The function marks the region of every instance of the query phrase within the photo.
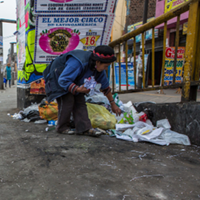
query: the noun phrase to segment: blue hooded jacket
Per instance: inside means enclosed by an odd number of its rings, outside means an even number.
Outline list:
[[[91,70],[88,65],[89,64],[89,60],[92,53],[90,52],[85,51],[81,50],[75,50],[62,55],[61,55],[54,60],[44,71],[43,73],[45,81],[45,89],[47,97],[48,102],[50,102],[59,97],[69,92],[69,86],[73,83],[74,83],[79,86],[83,85],[84,83],[84,79],[89,77],[94,76],[96,81],[102,85],[101,90],[105,89],[105,88],[109,87],[109,83],[105,71],[101,72],[99,72],[96,70]]]

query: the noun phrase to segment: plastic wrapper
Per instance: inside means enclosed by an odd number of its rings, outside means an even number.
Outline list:
[[[134,107],[131,101],[127,102],[129,103],[123,104],[124,110],[124,111],[128,113],[132,111],[133,115],[135,113],[137,113],[137,111]]]
[[[92,96],[95,94],[95,90],[97,83],[95,80],[94,76],[89,77],[91,78],[85,79],[84,80],[84,86],[85,88],[90,89],[90,91],[89,95]]]
[[[30,106],[24,109],[23,113],[25,114],[23,115],[28,115],[30,111],[37,110],[35,111],[39,111],[38,104],[34,103],[36,104],[33,104]]]
[[[132,116],[132,111],[129,113],[123,113],[123,116],[122,119],[117,123],[122,124],[134,124],[133,115]]]
[[[99,128],[105,130],[110,129],[114,129],[116,124],[116,120],[114,115],[113,115],[104,107],[103,106],[94,104],[86,103],[87,105],[87,107],[89,118],[91,122],[93,128]]]
[[[124,111],[124,109],[123,102],[119,100],[118,94],[116,92],[113,96],[113,98],[115,102],[115,103],[120,109]]]
[[[171,126],[168,120],[169,119],[164,119],[157,121],[156,126],[158,127],[162,127],[166,129],[171,129]]]
[[[168,143],[173,144],[191,145],[190,141],[187,135],[177,133],[177,132],[167,129],[165,129],[162,133],[160,137],[159,138],[159,139],[163,139],[164,140]]]
[[[109,101],[105,95],[101,92],[99,93],[98,93],[92,96],[89,95],[88,97],[86,94],[85,98],[87,102],[90,101],[92,103],[100,103],[108,105],[110,105]]]

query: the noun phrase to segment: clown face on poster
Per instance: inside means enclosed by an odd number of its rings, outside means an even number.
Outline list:
[[[97,12],[102,14],[109,13],[113,13],[116,1],[117,0],[100,0],[102,1],[96,0],[50,0],[35,0],[35,12],[36,14],[47,13],[72,13],[70,14],[77,13],[83,13],[87,12],[93,13],[97,13]]]
[[[86,50],[84,51],[92,50],[99,45],[106,45],[109,43],[110,35],[114,18],[114,14],[108,15],[103,15],[100,14],[98,15],[43,15],[37,16],[36,23],[36,35],[35,50],[34,63],[49,63],[58,56],[73,50],[77,49]]]

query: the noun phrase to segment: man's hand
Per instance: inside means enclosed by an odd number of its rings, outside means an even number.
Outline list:
[[[121,115],[121,110],[115,103],[114,101],[112,104],[111,102],[111,106],[112,110],[117,116]]]
[[[78,87],[76,91],[76,92],[80,93],[84,93],[88,94],[90,91],[90,89],[85,88],[83,84],[82,86]]]

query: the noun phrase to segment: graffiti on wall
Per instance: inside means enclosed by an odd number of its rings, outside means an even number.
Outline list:
[[[46,67],[48,65],[44,64],[34,64],[33,62],[34,58],[35,32],[35,17],[33,12],[34,10],[34,0],[26,1],[22,0],[18,0],[17,2],[20,6],[17,13],[18,13],[17,21],[18,39],[17,45],[18,63],[18,78],[17,82],[19,87],[25,88],[30,87],[31,83],[40,79],[43,77],[42,73]],[[24,54],[24,57],[21,55]]]

